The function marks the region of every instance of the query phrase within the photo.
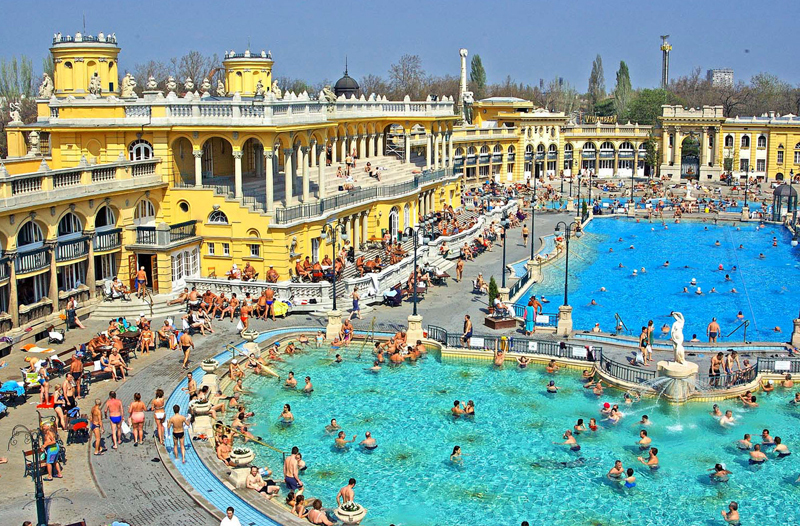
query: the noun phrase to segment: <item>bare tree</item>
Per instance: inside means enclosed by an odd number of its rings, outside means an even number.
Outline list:
[[[423,82],[425,78],[425,73],[422,67],[421,58],[417,55],[404,54],[397,63],[390,66],[389,73],[389,77],[392,99],[402,99],[406,94],[413,100],[418,100],[425,97],[422,93]]]
[[[438,97],[439,101],[445,97],[452,96],[454,100],[457,100],[460,88],[460,78],[453,75],[445,75],[443,76],[431,76],[426,79],[424,91],[427,94]]]
[[[373,74],[369,74],[363,77],[362,77],[359,84],[361,92],[367,97],[374,92],[377,95],[386,95],[389,91],[389,84],[381,77]]]
[[[211,56],[206,56],[198,51],[191,51],[180,58],[177,62],[177,68],[178,76],[180,85],[187,77],[191,77],[197,87],[199,86],[203,79],[208,78],[214,86],[216,78],[216,76],[219,71],[220,63],[218,56],[215,54]]]
[[[738,110],[747,106],[751,100],[753,91],[741,81],[733,86],[721,86],[713,88],[714,104],[723,105],[724,116],[733,116],[738,115]]]
[[[166,83],[167,79],[170,74],[170,66],[165,62],[151,60],[142,64],[136,64],[133,69],[133,75],[136,77],[137,83],[135,90],[140,96],[145,87],[150,76],[153,76],[157,82],[159,90],[166,91]]]

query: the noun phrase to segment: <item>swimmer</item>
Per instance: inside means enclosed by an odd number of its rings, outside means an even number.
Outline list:
[[[716,245],[714,246],[721,246],[720,241],[718,240],[716,240],[714,244]]]
[[[761,464],[767,461],[767,456],[761,450],[761,444],[757,444],[753,446],[753,450],[749,452],[750,457],[749,462],[751,465],[756,464]]]
[[[641,456],[637,458],[640,462],[648,466],[651,470],[655,470],[659,468],[659,461],[657,456],[658,452],[658,448],[651,448],[649,451],[649,455],[646,460]]]
[[[609,252],[612,253],[613,253],[613,248],[609,248]]]
[[[281,415],[281,419],[283,423],[289,424],[294,421],[294,417],[291,411],[290,404],[285,404],[282,411]]]
[[[355,441],[358,435],[353,435],[352,440],[346,441],[344,431],[339,431],[339,432],[335,441],[335,447],[339,449],[346,449],[346,444],[351,443]]]
[[[697,281],[696,278],[692,278],[690,282],[691,287],[692,286],[696,286],[697,285]]]
[[[661,329],[662,334],[669,334],[671,329],[669,325],[665,324],[664,324]],[[684,287],[684,292],[686,292],[686,290]]]
[[[517,357],[517,362],[520,369],[522,369],[526,368],[529,363],[529,359],[528,358],[524,356],[519,356],[521,357]]]
[[[728,274],[725,275],[725,280],[727,281],[731,281],[730,275]]]
[[[326,433],[330,434],[341,429],[336,420],[337,419],[331,419],[330,424],[326,426],[325,427]]]
[[[640,272],[642,274],[646,273],[646,271],[645,267],[641,267]]]
[[[573,430],[576,435],[586,431],[587,429],[584,424],[584,420],[580,417],[577,421],[576,425],[573,426]]]
[[[462,408],[459,400],[455,400],[452,408],[451,409],[451,414],[456,418],[464,414],[465,412]]]
[[[791,454],[787,446],[782,443],[782,439],[777,436],[774,439],[775,447],[773,451],[777,454],[778,458],[783,458],[788,456]]]
[[[716,289],[714,288],[716,287],[712,287],[710,291],[708,292],[711,293],[717,293]]]
[[[555,360],[551,359],[546,367],[546,372],[552,374],[558,372],[559,368],[558,364],[556,364]]]
[[[546,299],[544,295],[541,295],[540,298],[540,302],[545,304],[550,302],[550,300]]]
[[[696,296],[697,295],[701,295],[703,294],[701,288],[699,287],[697,287],[695,291]]]
[[[460,446],[455,446],[450,456],[450,461],[454,463],[461,464],[463,463],[463,460]]]
[[[753,446],[751,440],[751,436],[749,433],[745,433],[743,438],[736,443],[738,449],[743,450],[750,450]]]
[[[715,482],[728,482],[729,476],[733,473],[726,469],[724,465],[717,463],[711,471],[712,473],[709,475],[711,480]]]
[[[311,378],[307,375],[305,378],[305,383],[304,387],[302,391],[305,393],[310,393],[314,391],[313,386],[311,382]]]
[[[548,393],[552,393],[553,394],[557,393],[558,389],[559,389],[555,384],[555,383],[552,379],[548,384],[546,389]]]
[[[730,293],[737,294],[738,292],[736,288],[732,288],[730,292]]]
[[[796,392],[795,395],[794,399],[792,399],[789,403],[796,406],[800,405],[800,392]]]
[[[644,414],[646,415],[642,415],[642,417],[638,424],[647,426],[652,425],[652,421],[649,419],[648,415]]]
[[[762,384],[762,388],[764,392],[770,392],[774,391],[774,384],[772,380],[768,380],[765,384]]]
[[[611,480],[619,480],[624,472],[621,460],[616,460],[612,468],[607,472],[607,478]]]
[[[781,328],[778,326],[776,326],[773,328],[773,332],[780,333],[782,332]]]
[[[598,430],[598,426],[595,418],[590,418],[589,425],[589,429],[594,432]]]
[[[562,437],[566,440],[563,442],[554,442],[554,444],[559,445],[568,445],[571,451],[575,452],[580,451],[580,447],[575,439],[571,430],[567,430]]]
[[[596,306],[599,304],[595,301],[597,300],[592,299],[589,305],[592,306]],[[636,275],[636,271],[634,269],[634,276]]]
[[[721,514],[726,522],[733,525],[738,525],[740,522],[740,517],[738,511],[738,503],[735,501],[731,501],[729,505],[728,510],[722,510]]]
[[[605,402],[602,407],[600,411],[601,414],[607,416],[610,414],[611,410],[611,405],[607,402]]]
[[[605,287],[601,287],[600,290],[600,292],[606,292],[606,288]]]
[[[758,259],[765,259],[765,257],[763,253],[760,253],[758,257],[760,258]]]
[[[630,489],[634,488],[636,485],[636,477],[634,476],[634,472],[633,468],[628,468],[626,472],[626,477],[624,480],[623,484],[625,488]]]
[[[607,419],[611,421],[615,424],[619,422],[622,416],[618,409],[619,408],[615,405],[611,410],[609,414]]]
[[[686,287],[685,286],[681,292],[684,293],[688,293],[688,288]],[[669,332],[668,330],[667,332]]]
[[[762,445],[766,447],[769,447],[775,445],[775,441],[774,440],[771,436],[768,429],[764,429],[762,432],[761,436],[762,440]]]
[[[722,427],[731,426],[735,425],[733,414],[731,410],[727,410],[723,416],[719,420],[719,422]]]
[[[740,395],[740,399],[744,405],[744,406],[749,407],[758,407],[757,401],[755,396],[751,394],[751,391],[747,390],[744,395]]]
[[[372,367],[369,370],[369,371],[374,372],[379,372],[381,369],[380,361],[376,360],[375,360]]]
[[[290,371],[288,374],[287,380],[285,382],[285,387],[293,389],[296,388],[297,384],[297,380],[294,376],[294,372]]]
[[[372,436],[370,432],[366,432],[364,440],[360,442],[360,445],[369,450],[375,450],[378,446],[375,439]]]
[[[639,449],[643,451],[649,449],[652,441],[648,434],[646,430],[642,429],[639,435],[641,439],[636,442],[639,447]]]
[[[621,263],[619,263],[618,268],[624,268],[624,265]]]
[[[340,354],[336,354],[335,357],[334,363],[340,364],[338,363],[343,363],[343,360]]]
[[[602,381],[598,380],[593,389],[593,393],[597,396],[601,396],[603,394],[603,390]]]
[[[633,275],[634,277],[638,275],[637,272],[637,271],[635,268],[632,273],[632,277]]]
[[[633,244],[631,245],[630,245],[629,249],[632,250],[636,249],[635,248]]]

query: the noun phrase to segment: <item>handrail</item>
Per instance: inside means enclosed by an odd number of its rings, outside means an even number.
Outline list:
[[[223,429],[241,436],[252,442],[254,442],[280,453],[285,457],[290,452],[283,451],[272,446],[262,441],[257,438],[251,438],[245,435],[241,432],[224,423],[217,423],[214,428],[223,428]]]
[[[631,334],[632,332],[626,325],[619,314],[615,312],[615,319],[628,334]]]
[[[746,333],[747,331],[747,327],[749,326],[750,322],[749,320],[744,320],[744,322],[739,325],[724,337],[727,338],[736,332],[741,328],[744,327],[743,331],[744,343],[747,343]]]

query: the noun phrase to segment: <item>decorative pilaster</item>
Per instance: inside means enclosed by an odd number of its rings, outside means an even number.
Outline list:
[[[318,198],[321,200],[325,198],[326,194],[324,173],[325,165],[326,153],[326,149],[324,145],[318,145],[318,156],[319,156],[317,165],[318,173]]]
[[[94,248],[94,240],[96,233],[94,230],[86,230],[83,234],[89,237],[86,242],[88,243],[88,255],[86,275],[86,284],[89,288],[89,299],[94,298],[96,285]]]
[[[242,163],[243,151],[240,149],[234,149],[232,153],[234,160],[234,180],[235,198],[241,199],[243,195],[242,186]]]
[[[285,189],[284,206],[287,207],[291,206],[293,195],[293,171],[294,173],[292,158],[294,150],[291,148],[287,148],[283,150],[284,154],[284,169]]]
[[[298,161],[301,169],[302,183],[302,199],[303,203],[307,203],[309,201],[310,181],[309,166],[308,157],[309,147],[305,146],[300,148]]]
[[[48,295],[51,301],[53,314],[59,312],[59,298],[58,291],[57,268],[56,254],[57,252],[57,240],[46,241],[45,244],[49,249],[50,259],[50,263],[49,267],[50,271],[50,275]]]
[[[16,275],[15,262],[18,256],[17,252],[10,252],[6,254],[8,259],[9,269],[9,291],[8,308],[11,319],[12,327],[19,327],[19,312],[18,295]]]
[[[265,159],[266,197],[266,211],[271,214],[274,210],[274,154],[272,150],[268,150],[264,149],[263,154]]]
[[[202,163],[203,149],[197,149],[192,152],[194,159],[195,181],[195,187],[202,187]]]

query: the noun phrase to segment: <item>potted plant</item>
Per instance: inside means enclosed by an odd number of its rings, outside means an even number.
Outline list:
[[[489,314],[492,314],[494,310],[494,301],[499,295],[497,283],[494,277],[495,276],[491,276],[488,289],[488,295],[489,303],[488,310]]]
[[[367,512],[367,509],[360,505],[352,501],[347,501],[334,510],[334,514],[341,520],[343,524],[353,525],[358,524],[363,520]]]
[[[212,358],[206,358],[201,363],[201,368],[204,372],[208,373],[212,373],[216,370],[219,365],[218,361]]]
[[[244,466],[251,463],[255,458],[255,454],[253,450],[249,448],[245,447],[240,447],[238,448],[234,448],[231,452],[229,459],[232,466],[239,467]]]

